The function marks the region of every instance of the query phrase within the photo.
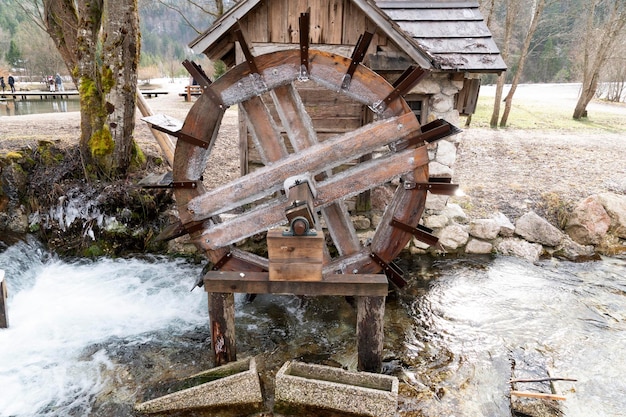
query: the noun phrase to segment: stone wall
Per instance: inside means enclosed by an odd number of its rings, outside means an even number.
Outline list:
[[[433,199],[427,200],[427,208],[421,223],[432,230],[439,239],[439,246],[431,247],[414,238],[405,249],[412,254],[430,254],[436,256],[450,254],[498,254],[515,256],[534,261],[543,256],[552,256],[572,260],[594,259],[599,254],[612,255],[626,252],[626,196],[612,193],[594,195],[580,201],[569,215],[563,230],[531,211],[512,221],[500,212],[493,213],[490,217],[473,219],[468,216],[459,205],[450,203],[434,206],[433,202],[442,200]],[[372,237],[373,230],[364,228],[357,231],[363,242]],[[377,227],[378,215],[372,215],[371,227]],[[360,221],[353,224],[358,225],[367,225],[367,222]]]

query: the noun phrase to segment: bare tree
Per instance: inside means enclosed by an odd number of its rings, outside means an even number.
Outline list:
[[[521,78],[528,55],[532,39],[536,31],[546,4],[546,0],[533,0],[533,13],[531,14],[530,23],[527,30],[522,48],[516,66],[517,68],[508,93],[504,100],[505,104],[505,108],[500,123],[500,127],[506,127],[512,104],[513,97]]]
[[[223,0],[187,0],[183,2],[179,1],[165,0],[156,0],[161,4],[179,14],[184,21],[198,34],[202,33],[203,28],[197,28],[189,17],[189,10],[183,10],[182,5],[185,4],[189,5],[194,10],[210,17],[214,20],[223,15],[225,10],[225,5]]]
[[[501,54],[504,61],[508,63],[512,37],[516,20],[520,13],[521,9],[521,1],[517,0],[504,0],[504,2],[506,13],[504,31],[504,36],[502,41]],[[490,126],[493,128],[497,127],[500,113],[500,108],[504,86],[506,79],[506,73],[501,73],[498,78],[496,86],[494,105],[490,122]]]
[[[132,134],[134,130],[137,76],[139,57],[139,33],[137,0],[33,0],[29,3],[21,2],[22,6],[52,38],[77,86],[79,86],[81,105],[81,129],[80,148],[86,175],[105,176],[115,176],[124,175],[130,167],[131,159],[136,148]]]
[[[586,116],[586,107],[595,95],[597,90],[601,71],[613,52],[617,41],[626,24],[626,2],[622,0],[591,0],[591,4],[586,7],[587,12],[582,43],[582,83],[581,92],[572,117],[578,120]]]

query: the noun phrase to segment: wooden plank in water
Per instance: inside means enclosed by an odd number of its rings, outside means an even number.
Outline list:
[[[8,296],[7,292],[6,283],[4,279],[5,272],[2,270],[0,270],[0,328],[8,328],[7,300]]]
[[[532,392],[518,391],[512,391],[509,393],[513,396],[542,399],[555,400],[565,401],[567,397],[561,395],[541,393]]]
[[[209,271],[204,278],[204,288],[210,291],[259,294],[269,293],[274,294],[316,295],[359,296],[386,296],[388,292],[388,282],[386,276],[379,274],[329,274],[324,276],[322,281],[270,281],[268,272],[243,272]]]
[[[384,324],[385,296],[377,296],[375,297],[357,297],[357,326],[356,331],[357,335],[358,355],[358,370],[361,371],[380,373],[382,369],[382,359],[384,335]]]

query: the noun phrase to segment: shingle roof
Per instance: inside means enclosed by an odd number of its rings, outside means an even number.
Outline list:
[[[435,1],[413,0],[377,0],[376,5],[388,15],[393,21],[425,51],[433,57],[436,63],[443,70],[478,72],[499,72],[506,70],[506,66],[479,9],[477,1],[459,1],[441,0]]]
[[[424,68],[439,68],[446,71],[499,72],[506,70],[506,66],[480,12],[476,1],[440,0],[431,1],[419,0],[351,0],[388,35],[407,55]],[[190,47],[198,53],[203,52],[217,42],[240,19],[252,10],[262,0],[241,0],[206,31],[191,43]]]

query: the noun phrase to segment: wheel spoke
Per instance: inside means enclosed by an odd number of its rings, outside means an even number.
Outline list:
[[[344,203],[339,201],[321,209],[322,214],[325,220],[327,228],[329,232],[334,244],[338,251],[340,256],[352,254],[358,252],[361,248],[360,243],[350,217],[350,215]]]
[[[315,131],[310,117],[308,114],[300,96],[292,84],[288,84],[272,90],[272,97],[277,111],[294,151],[298,152],[319,142]]]
[[[256,147],[261,156],[263,164],[268,165],[287,156],[288,153],[279,130],[268,109],[262,101],[260,97],[256,96],[240,104],[247,117],[248,123],[248,128],[251,134]]]

